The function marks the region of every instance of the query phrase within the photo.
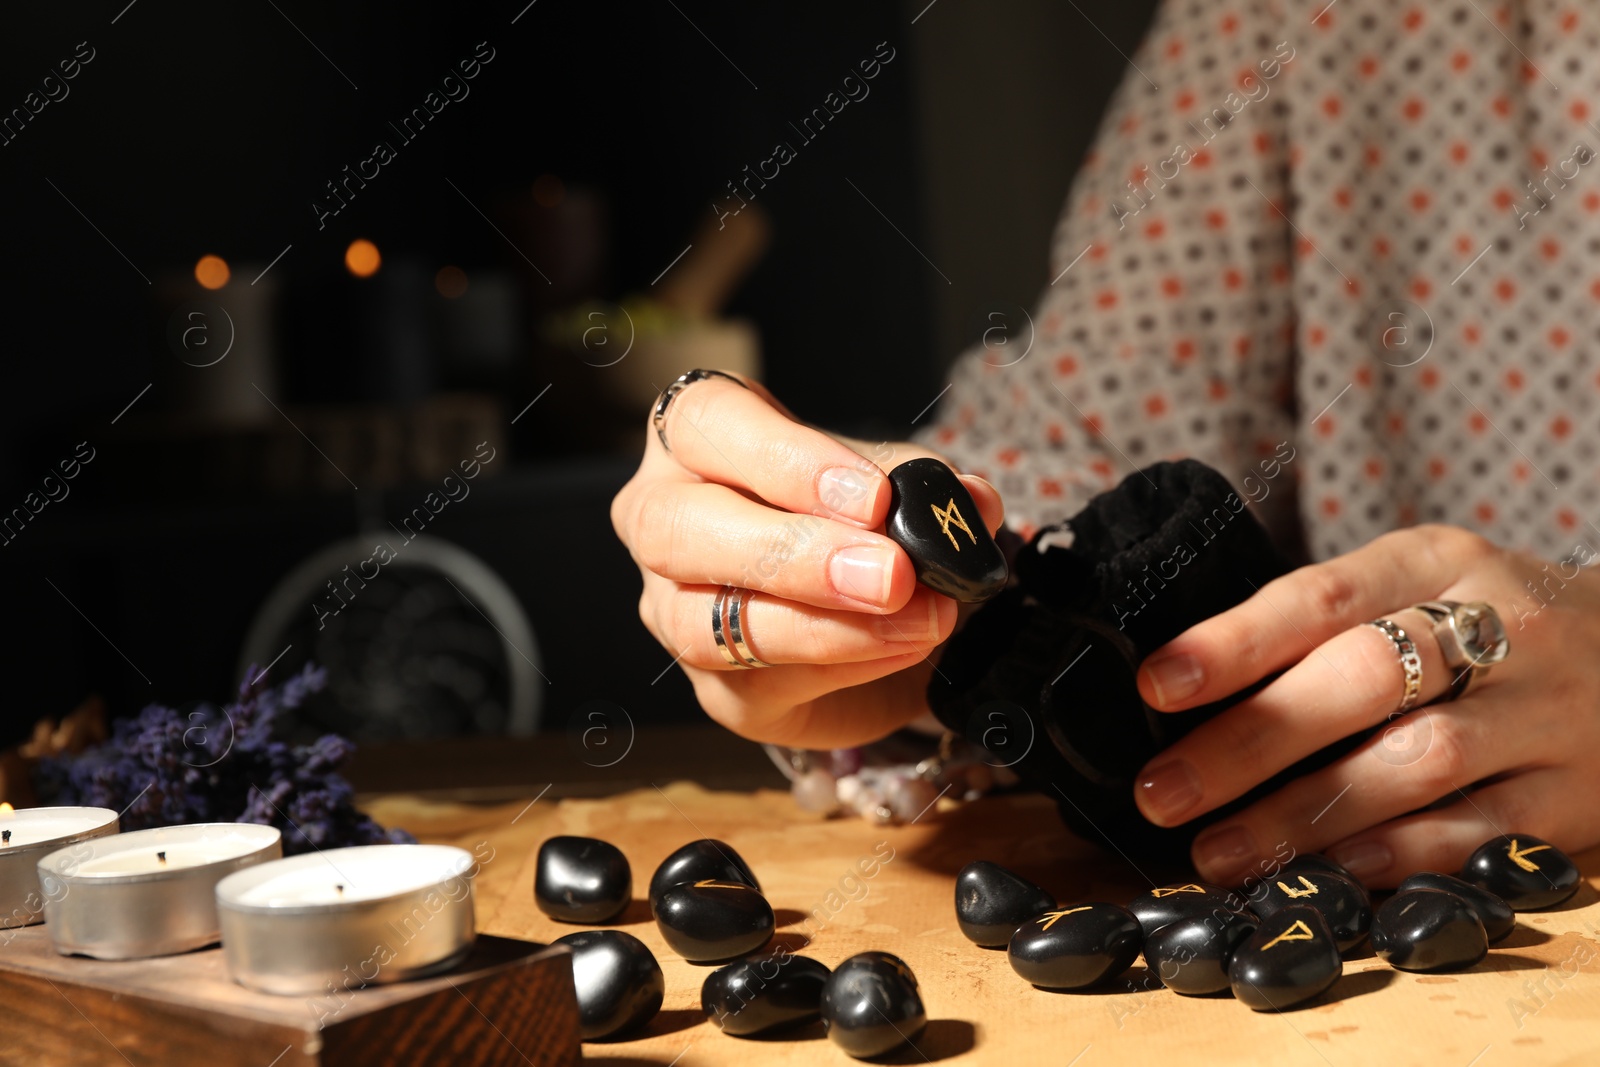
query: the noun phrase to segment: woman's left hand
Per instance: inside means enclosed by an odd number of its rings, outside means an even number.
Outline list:
[[[1155,756],[1140,775],[1135,796],[1144,815],[1161,826],[1178,825],[1234,799],[1300,759],[1344,737],[1393,721],[1350,753],[1202,832],[1191,858],[1205,879],[1234,886],[1290,846],[1298,852],[1325,851],[1373,888],[1389,888],[1416,870],[1456,871],[1475,847],[1500,834],[1525,832],[1575,852],[1600,842],[1600,573],[1578,568],[1595,557],[1582,545],[1562,563],[1546,563],[1452,526],[1422,526],[1388,534],[1345,556],[1294,571],[1264,586],[1245,602],[1188,630],[1147,658],[1139,670],[1139,691],[1153,708],[1174,712],[1221,699],[1281,670],[1283,675]],[[1446,666],[1429,617],[1410,606],[1435,599],[1487,602],[1497,611],[1510,639],[1510,653],[1456,701],[1436,703],[1396,717],[1405,679],[1395,645],[1368,621],[1388,617],[1412,636],[1422,660],[1421,705],[1445,693],[1456,672]]]

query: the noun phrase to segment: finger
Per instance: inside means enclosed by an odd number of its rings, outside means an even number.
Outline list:
[[[783,510],[809,515],[819,515],[869,529],[882,524],[887,514],[891,487],[879,467],[846,445],[777,411],[766,397],[728,380],[712,378],[692,383],[671,398],[663,424],[672,457],[686,469],[709,481],[745,490]]]
[[[815,749],[849,748],[882,738],[927,712],[924,690],[933,670],[930,656],[915,652],[877,660],[825,666],[796,664],[779,670],[689,671],[699,703],[716,722],[735,733],[754,741]]]
[[[721,484],[665,482],[648,487],[633,504],[631,551],[643,568],[683,584],[730,585],[760,590],[776,597],[821,607],[885,613],[903,609],[917,585],[911,560],[888,537],[809,515],[793,515],[766,507]]]
[[[929,651],[952,634],[958,614],[956,602],[920,587],[902,609],[887,615],[875,615],[818,608],[751,592],[744,594],[740,609],[740,631],[752,657],[771,665],[851,663]],[[654,581],[671,588],[655,595],[652,634],[685,665],[710,670],[745,670],[727,661],[716,642],[721,620],[714,617],[720,586],[677,586],[657,577]]]
[[[1389,533],[1352,552],[1326,562],[1302,568],[1268,583],[1243,603],[1193,627],[1150,655],[1140,667],[1137,686],[1148,704],[1166,710],[1180,710],[1219,700],[1294,662],[1337,633],[1384,614],[1439,596],[1474,562],[1497,550],[1486,540],[1453,526],[1421,526]]]
[[[1301,759],[1345,737],[1370,728],[1397,712],[1403,696],[1406,676],[1393,641],[1375,626],[1358,625],[1333,637],[1257,693],[1202,724],[1152,759],[1136,781],[1135,800],[1145,817],[1160,826],[1175,826],[1232,800]],[[1451,678],[1425,614],[1409,609],[1392,617],[1414,644],[1421,661],[1421,688],[1416,703],[1425,703],[1446,692]]]
[[[1225,884],[1261,859],[1273,842],[1288,840],[1300,848],[1315,850],[1434,803],[1531,758],[1530,739],[1496,730],[1495,707],[1504,708],[1504,695],[1489,703],[1475,695],[1458,703],[1419,709],[1395,721],[1405,743],[1395,745],[1387,730],[1378,733],[1328,767],[1291,782],[1268,797],[1203,832],[1194,842],[1193,859],[1206,876]]]
[[[1495,837],[1526,833],[1555,843],[1578,841],[1584,829],[1578,824],[1592,808],[1596,789],[1583,775],[1564,768],[1540,768],[1513,775],[1499,782],[1464,794],[1457,802],[1444,807],[1399,818],[1347,838],[1326,850],[1371,888],[1393,888],[1406,877],[1423,869],[1455,873],[1476,848]],[[1573,802],[1586,796],[1590,804]]]

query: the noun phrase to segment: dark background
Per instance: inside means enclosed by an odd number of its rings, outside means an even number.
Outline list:
[[[246,281],[290,244],[269,275],[278,290],[276,403],[296,417],[335,427],[352,412],[406,412],[444,393],[489,398],[504,451],[469,499],[443,513],[428,532],[465,546],[501,575],[532,622],[542,654],[544,727],[559,728],[588,700],[612,700],[644,722],[697,716],[688,684],[636,620],[637,573],[611,532],[606,504],[636,463],[645,412],[616,410],[595,367],[539,341],[539,322],[566,305],[645,291],[709,217],[724,182],[757,161],[883,40],[897,57],[761,195],[773,242],[726,312],[758,327],[768,383],[804,419],[869,437],[904,437],[988,307],[1030,303],[1044,281],[1048,227],[1152,5],[1100,2],[734,4],[709,1],[314,4],[296,0],[228,5],[115,1],[5,14],[0,38],[0,113],[8,113],[85,40],[96,58],[0,152],[0,209],[4,218],[0,511],[10,512],[79,441],[91,441],[98,458],[0,552],[0,599],[9,614],[1,743],[99,693],[114,714],[232,692],[245,631],[279,578],[316,549],[410,510],[437,480],[365,478],[362,491],[231,477],[216,461],[228,438],[196,433],[175,384],[187,372],[165,342],[161,281],[221,254]],[[462,359],[447,342],[443,299],[427,284],[385,306],[342,270],[344,248],[359,236],[381,248],[383,285],[457,264],[479,286],[510,286],[516,342],[488,359]],[[600,267],[576,272],[549,240],[530,191],[541,174],[602,215],[583,246]],[[387,131],[483,40],[496,51],[463,100],[449,104],[410,145]],[[399,155],[320,231],[311,203],[380,137]],[[548,383],[552,390],[513,427],[508,422]],[[149,383],[155,384],[115,427],[111,421]]]

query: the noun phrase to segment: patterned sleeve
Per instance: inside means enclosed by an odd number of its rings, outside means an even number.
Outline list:
[[[1294,320],[1290,282],[1295,250],[1287,217],[1290,168],[1281,87],[1295,76],[1295,53],[1270,2],[1203,1],[1163,5],[1110,106],[1053,235],[1049,282],[1032,313],[1032,346],[1017,359],[1019,336],[1003,347],[975,347],[959,356],[935,422],[919,434],[920,441],[997,485],[1007,504],[1007,525],[1023,537],[1075,513],[1086,501],[1136,469],[1162,459],[1194,457],[1218,469],[1237,485],[1256,465],[1293,454]],[[1287,486],[1259,502],[1256,513],[1282,543],[1294,537],[1294,494]]]

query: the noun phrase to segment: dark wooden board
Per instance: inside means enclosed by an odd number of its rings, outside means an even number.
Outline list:
[[[228,979],[220,948],[142,961],[102,961],[58,955],[51,946],[45,926],[0,933],[0,1003],[9,1022],[0,1038],[0,1064],[33,1067],[118,1067],[154,1065],[221,1067],[356,1067],[385,1064],[449,1064],[470,1067],[533,1064],[543,1067],[571,1067],[581,1059],[577,1009],[568,951],[532,942],[480,934],[469,957],[447,973],[417,980],[341,991],[334,997],[285,997],[252,992]]]

